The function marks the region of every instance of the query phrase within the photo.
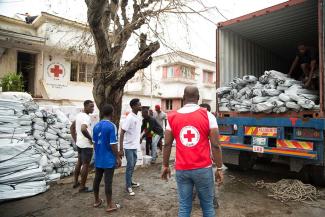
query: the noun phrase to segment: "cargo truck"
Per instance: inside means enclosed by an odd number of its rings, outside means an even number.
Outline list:
[[[217,116],[220,133],[220,139],[223,150],[224,164],[230,169],[238,168],[244,170],[251,169],[258,160],[269,161],[276,158],[289,165],[291,171],[299,172],[314,183],[318,185],[325,185],[324,129],[325,131],[324,94],[324,15],[325,9],[323,0],[291,0],[253,13],[219,23],[216,33],[217,37],[216,83],[218,88],[232,81],[236,77],[247,75],[261,76],[265,70],[276,70],[287,74],[295,56],[298,44],[302,42],[317,49],[319,60],[319,86],[320,110],[295,112],[291,111],[281,114],[226,112],[217,111]]]

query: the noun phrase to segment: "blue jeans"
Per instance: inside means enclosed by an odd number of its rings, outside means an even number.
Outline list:
[[[136,166],[137,158],[137,149],[124,149],[127,162],[126,169],[125,177],[126,183],[126,188],[128,188],[132,187],[132,178],[134,170],[135,164]]]
[[[157,157],[157,148],[159,141],[161,137],[162,136],[156,135],[154,135],[152,139],[152,151],[151,153],[152,157],[152,161],[155,161]]]
[[[178,188],[179,208],[178,217],[190,217],[191,212],[192,208],[192,201],[193,187],[195,186],[200,200],[200,204],[203,212],[203,217],[215,217],[215,211],[213,202],[214,196],[214,184],[213,171],[211,167],[209,168],[198,169],[192,170],[176,170],[176,180]]]

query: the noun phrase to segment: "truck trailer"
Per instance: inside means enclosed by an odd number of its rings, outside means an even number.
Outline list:
[[[277,159],[289,165],[291,171],[299,172],[307,179],[318,185],[325,185],[325,163],[324,134],[325,130],[324,95],[324,15],[325,9],[323,0],[292,0],[233,19],[218,23],[216,49],[217,54],[216,67],[216,84],[217,88],[224,86],[235,78],[250,75],[260,76],[267,70],[276,70],[287,74],[297,51],[297,45],[302,42],[315,48],[318,54],[319,80],[319,109],[310,111],[290,111],[280,114],[269,113],[271,114],[246,112],[227,112],[217,111],[217,118],[219,126],[221,147],[222,145],[224,164],[230,169],[237,169],[246,170],[251,169],[258,160],[269,161]]]

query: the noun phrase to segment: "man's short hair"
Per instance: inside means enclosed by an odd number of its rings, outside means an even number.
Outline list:
[[[90,104],[94,102],[90,100],[86,100],[85,102],[84,100],[84,107],[88,106]]]
[[[110,104],[106,104],[102,107],[101,112],[103,116],[111,116],[113,113],[114,109],[112,105]]]
[[[206,103],[203,103],[198,106],[205,108],[210,112],[211,112],[211,106],[210,105]]]
[[[138,104],[140,101],[138,98],[135,98],[130,101],[130,106],[132,107]]]

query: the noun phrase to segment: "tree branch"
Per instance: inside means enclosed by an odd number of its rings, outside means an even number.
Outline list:
[[[110,40],[108,36],[108,33],[103,25],[103,24],[108,23],[104,21],[107,20],[107,16],[109,13],[106,0],[86,0],[86,3],[88,7],[87,16],[88,17],[88,21],[92,34],[95,40],[96,54],[98,59],[98,63],[99,63],[108,67],[110,62],[108,57],[109,57],[111,50],[111,44]]]

